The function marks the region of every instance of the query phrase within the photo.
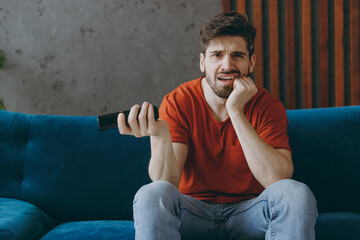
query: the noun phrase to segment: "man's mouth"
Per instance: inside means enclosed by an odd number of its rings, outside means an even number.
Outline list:
[[[221,72],[218,72],[217,75],[217,79],[221,81],[227,81],[234,80],[240,76],[242,74],[238,71],[230,71],[226,72],[225,71]]]
[[[238,76],[237,74],[233,75],[221,75],[217,77],[218,80],[223,81],[228,81],[232,80],[231,81],[236,79]]]
[[[218,83],[219,84],[221,85],[219,86],[228,87],[232,87],[234,82],[234,80],[239,76],[236,74],[222,74],[218,75],[216,79],[217,79]]]
[[[228,80],[233,80],[236,78],[234,77],[218,77],[219,80],[227,81]]]

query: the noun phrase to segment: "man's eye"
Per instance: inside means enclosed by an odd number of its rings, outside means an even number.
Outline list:
[[[242,54],[235,54],[234,57],[239,58],[244,58],[244,55]]]
[[[213,57],[220,57],[222,55],[219,53],[215,53],[214,52]]]

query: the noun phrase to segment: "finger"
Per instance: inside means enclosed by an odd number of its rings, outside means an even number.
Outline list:
[[[148,131],[149,135],[155,135],[156,133],[156,122],[155,117],[154,108],[152,104],[149,105],[148,114]]]
[[[128,117],[128,123],[130,127],[132,132],[134,135],[138,135],[139,133],[139,126],[137,118],[138,113],[140,106],[138,105],[134,105],[131,109],[129,114]]]
[[[249,90],[251,90],[253,96],[254,95],[256,94],[258,90],[256,85],[252,79],[251,77],[245,77],[243,78],[244,82]]]
[[[252,87],[251,83],[249,82],[248,77],[244,76],[242,76],[241,79],[241,81],[245,88],[246,86],[247,89],[251,89]]]
[[[155,124],[154,108],[152,104],[149,104],[148,114],[147,119],[148,117],[148,125],[150,126]]]
[[[146,102],[144,102],[141,108],[141,110],[138,116],[138,118],[139,128],[142,135],[146,135],[147,133],[148,124],[147,123],[147,119],[148,105],[150,105]]]
[[[241,89],[244,89],[246,86],[243,81],[242,78],[237,78],[239,79],[235,79],[233,85],[234,89],[237,88],[239,89],[237,90]]]
[[[131,134],[131,130],[130,128],[126,126],[125,119],[125,114],[121,113],[118,116],[117,120],[118,126],[118,127],[120,134],[124,135],[128,135]]]
[[[257,87],[255,83],[251,77],[246,77],[246,80],[249,84],[255,93],[256,91],[257,93]]]
[[[243,78],[245,79],[247,83],[249,83],[250,86],[255,87],[256,87],[256,85],[252,78],[250,76],[247,76]]]
[[[155,119],[154,108],[152,104],[150,104],[148,114],[148,127],[149,133],[151,136],[154,132],[156,127],[155,125],[156,123]]]

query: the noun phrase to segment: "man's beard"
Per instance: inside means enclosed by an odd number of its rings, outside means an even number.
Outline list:
[[[228,98],[233,90],[233,86],[219,86],[216,84],[216,80],[218,79],[213,79],[213,81],[212,81],[205,75],[207,81],[209,85],[213,91],[218,97],[223,98]]]
[[[214,79],[206,74],[206,68],[204,72],[205,73],[205,77],[207,82],[213,91],[218,97],[223,98],[228,98],[233,90],[233,85],[229,86],[219,86],[217,83],[218,80],[217,77],[218,74],[215,75]],[[242,74],[238,71],[231,71],[227,72],[220,72],[220,74],[236,74],[238,75],[234,78],[239,78],[241,75]],[[250,68],[249,70],[248,68],[248,73],[249,73]],[[247,74],[246,74],[247,77],[249,75]]]

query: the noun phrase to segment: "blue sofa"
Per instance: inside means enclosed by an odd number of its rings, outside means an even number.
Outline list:
[[[0,111],[0,239],[5,240],[15,239],[70,240],[85,239],[89,240],[116,239],[127,240],[134,239],[134,231],[132,217],[132,203],[134,195],[141,186],[150,182],[147,172],[148,161],[150,157],[149,138],[137,138],[120,135],[117,130],[98,132],[96,117],[33,115],[4,111]],[[316,227],[317,239],[360,239],[360,106],[331,108],[298,110],[288,110],[290,144],[293,150],[294,172],[294,179],[306,183],[313,191],[318,201],[319,216]]]

